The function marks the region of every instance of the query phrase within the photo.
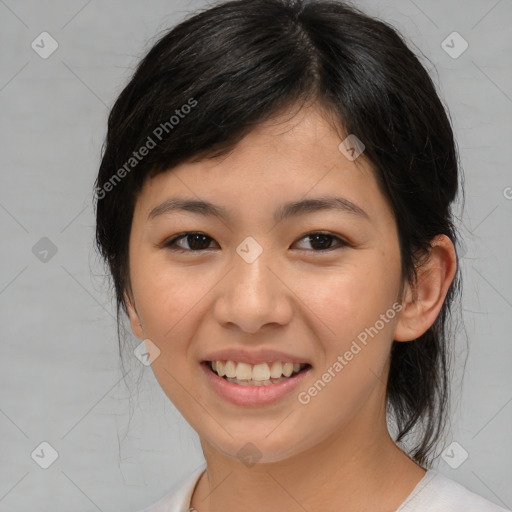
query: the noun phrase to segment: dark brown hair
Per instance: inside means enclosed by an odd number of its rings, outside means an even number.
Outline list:
[[[227,153],[256,125],[289,107],[311,98],[336,118],[347,134],[355,134],[365,145],[364,155],[373,166],[378,181],[393,210],[397,223],[404,279],[414,284],[417,270],[435,235],[446,234],[455,244],[456,235],[451,208],[459,187],[459,162],[450,121],[429,74],[395,29],[343,2],[327,0],[236,0],[224,2],[198,12],[164,34],[148,52],[113,106],[108,119],[108,131],[96,184],[96,244],[111,273],[117,300],[118,328],[121,309],[126,310],[122,295],[129,285],[128,246],[135,201],[146,179],[187,160],[197,160]],[[452,302],[461,284],[458,270],[438,318],[425,334],[412,342],[393,343],[386,401],[397,426],[397,443],[406,440],[411,432],[418,431],[409,452],[416,461],[425,465],[445,426],[448,399],[449,365],[448,323]]]

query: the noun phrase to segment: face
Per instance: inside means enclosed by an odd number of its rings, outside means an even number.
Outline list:
[[[218,452],[234,458],[248,442],[255,446],[262,463],[284,460],[332,438],[367,431],[384,408],[387,366],[399,309],[397,301],[401,286],[400,255],[395,219],[364,155],[351,162],[338,148],[343,138],[324,118],[319,108],[311,107],[296,115],[274,119],[258,126],[228,155],[216,160],[186,163],[147,181],[136,202],[129,247],[131,290],[130,317],[134,333],[141,339],[149,339],[160,351],[151,366],[163,390],[199,435],[202,442]]]

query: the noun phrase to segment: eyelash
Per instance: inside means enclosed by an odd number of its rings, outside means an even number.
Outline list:
[[[194,235],[201,235],[211,240],[214,240],[204,233],[191,231],[182,233],[163,243],[162,246],[174,252],[183,253],[199,253],[209,250],[207,249],[199,249],[197,250],[176,248],[175,243],[181,239],[185,239],[189,236]],[[350,246],[348,242],[337,236],[326,232],[316,231],[314,232],[307,233],[298,239],[301,240],[318,235],[324,236],[332,239],[338,241],[338,247],[318,250],[299,249],[303,251],[319,253],[325,253],[333,250]]]

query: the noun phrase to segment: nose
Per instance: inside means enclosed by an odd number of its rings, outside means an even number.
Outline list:
[[[289,324],[293,311],[291,300],[292,292],[283,276],[279,275],[278,265],[272,263],[271,251],[263,251],[255,261],[248,262],[236,254],[233,260],[233,267],[216,287],[217,295],[213,309],[214,316],[218,323],[224,327],[231,327],[235,326],[245,333],[254,334],[271,324],[275,326]]]

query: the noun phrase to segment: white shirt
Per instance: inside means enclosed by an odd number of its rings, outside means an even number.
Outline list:
[[[395,512],[511,512],[470,491],[463,486],[445,476],[436,470],[428,470],[422,479]],[[139,512],[188,512],[191,507],[190,502],[195,486],[207,466],[203,463],[199,468],[183,479],[173,491],[148,508]]]

